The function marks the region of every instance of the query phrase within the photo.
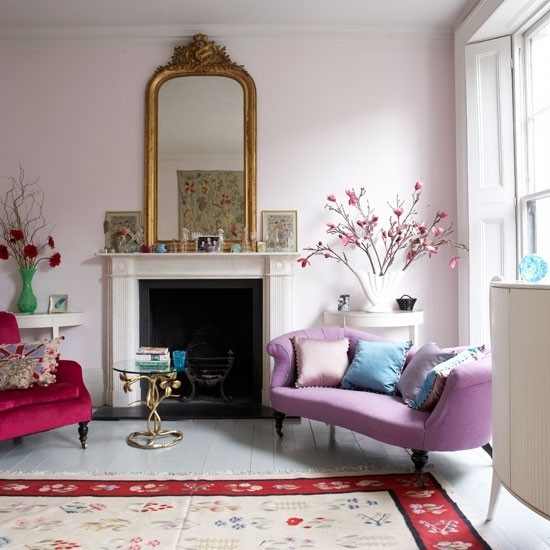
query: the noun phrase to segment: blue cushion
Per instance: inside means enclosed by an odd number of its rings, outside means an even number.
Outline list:
[[[411,341],[397,343],[359,340],[356,345],[354,358],[343,379],[341,386],[345,389],[364,389],[392,395],[396,393],[396,384],[404,364],[408,350],[413,346]]]
[[[486,346],[475,346],[462,351],[450,359],[432,368],[428,374],[425,381],[416,398],[412,401],[408,403],[408,406],[414,409],[429,411],[433,410],[440,397],[449,374],[453,368],[473,357],[484,353]]]
[[[397,391],[401,394],[403,401],[407,404],[415,399],[420,391],[425,381],[428,374],[434,367],[455,356],[456,352],[446,352],[441,350],[434,342],[430,342],[419,348],[410,360],[404,369],[397,383]]]

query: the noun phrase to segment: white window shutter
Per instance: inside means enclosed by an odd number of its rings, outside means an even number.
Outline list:
[[[467,134],[469,238],[468,270],[469,292],[469,341],[488,344],[490,339],[489,314],[489,287],[492,277],[499,275],[507,279],[516,279],[516,243],[515,190],[511,37],[504,37],[480,43],[467,45],[465,57],[466,67]]]

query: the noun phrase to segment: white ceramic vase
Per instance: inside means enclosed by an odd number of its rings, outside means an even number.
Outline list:
[[[384,275],[378,275],[371,272],[361,271],[355,271],[355,274],[360,283],[363,290],[370,304],[366,309],[367,312],[388,312],[393,310],[393,303],[395,300],[395,289],[403,275],[403,271],[398,271],[387,273]]]

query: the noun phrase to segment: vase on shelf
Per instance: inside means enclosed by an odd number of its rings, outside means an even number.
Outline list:
[[[387,273],[383,275],[378,275],[371,272],[361,271],[354,271],[355,274],[360,283],[369,303],[366,309],[367,312],[388,312],[393,310],[392,304],[395,302],[394,291],[402,277],[404,271],[398,271]]]
[[[37,269],[25,268],[20,268],[19,270],[22,281],[22,289],[17,302],[18,312],[31,314],[34,313],[37,307],[37,300],[32,287],[32,279]]]

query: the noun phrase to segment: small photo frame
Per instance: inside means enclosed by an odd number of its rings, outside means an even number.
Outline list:
[[[105,214],[104,226],[105,242],[105,249],[109,251],[112,249],[116,250],[117,246],[117,236],[119,233],[120,228],[124,226],[134,234],[138,232],[142,226],[142,211],[107,211]]]
[[[53,313],[66,313],[68,304],[68,295],[65,294],[61,295],[49,295],[49,302],[48,313],[52,314]]]
[[[210,253],[219,252],[219,235],[202,235],[197,238],[196,247],[196,251],[200,253]]]
[[[262,236],[263,240],[266,244],[266,252],[297,252],[297,210],[284,211],[282,210],[274,211],[265,209],[262,213]]]

